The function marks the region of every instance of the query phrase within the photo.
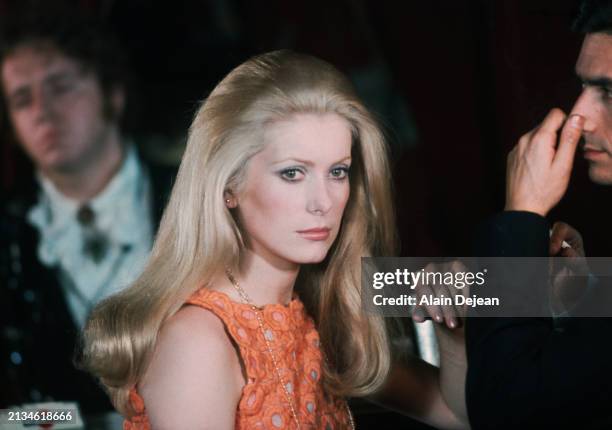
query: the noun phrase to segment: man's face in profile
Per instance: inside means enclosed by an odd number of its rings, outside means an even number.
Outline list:
[[[590,33],[585,37],[576,66],[576,73],[583,83],[583,90],[572,109],[572,113],[582,115],[585,119],[583,134],[584,142],[584,156],[589,164],[589,175],[592,181],[601,184],[612,185],[612,35],[604,33]]]
[[[86,71],[75,61],[50,46],[21,46],[5,58],[2,64],[2,87],[11,120],[18,140],[41,172],[68,172],[78,170],[97,157],[107,129],[107,121],[103,113],[103,96],[98,80],[94,74]]]

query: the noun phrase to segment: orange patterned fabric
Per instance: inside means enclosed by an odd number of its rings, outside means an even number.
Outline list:
[[[279,304],[267,305],[262,309],[265,335],[269,340],[282,375],[296,407],[301,429],[350,429],[350,422],[345,402],[341,399],[331,398],[324,393],[320,378],[321,374],[322,355],[319,348],[319,336],[313,321],[307,314],[301,301],[295,297],[287,307]],[[247,379],[237,408],[235,428],[243,430],[260,429],[295,429],[296,425],[283,389],[279,381],[255,313],[249,305],[235,302],[223,293],[201,287],[186,303],[210,310],[222,320],[233,339],[239,347],[241,357],[246,369]],[[124,430],[150,430],[142,398],[134,388],[130,393],[130,402],[137,415],[124,422]]]

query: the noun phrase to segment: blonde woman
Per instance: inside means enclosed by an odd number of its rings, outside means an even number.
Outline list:
[[[126,416],[125,429],[195,429],[320,428],[343,429],[355,427],[344,397],[371,395],[382,386],[390,370],[390,352],[383,318],[363,313],[360,302],[360,257],[370,255],[392,255],[394,248],[394,220],[390,192],[390,173],[383,136],[368,111],[363,107],[346,78],[330,65],[316,58],[279,50],[256,57],[239,66],[220,82],[199,110],[191,126],[186,151],[148,263],[141,277],[127,289],[97,306],[85,329],[84,364],[106,387],[116,408]]]

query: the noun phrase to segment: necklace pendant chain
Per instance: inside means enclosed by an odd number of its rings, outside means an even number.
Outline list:
[[[292,397],[282,376],[277,359],[275,355],[270,341],[266,335],[261,309],[256,306],[245,291],[240,285],[228,268],[226,274],[230,282],[237,291],[243,301],[250,306],[256,316],[261,334],[266,344],[268,354],[270,355],[275,371],[278,380],[283,390],[287,402],[290,408],[292,416],[295,422],[297,430],[301,430],[301,426],[299,421],[297,412]],[[355,430],[355,426],[352,414],[347,402],[346,407],[348,415],[351,429]]]
[[[296,409],[295,408],[294,403],[283,378],[275,355],[270,342],[266,335],[262,317],[261,314],[261,310],[255,305],[247,294],[234,277],[231,271],[227,270],[226,273],[228,278],[239,294],[244,302],[249,304],[256,316],[260,330],[266,344],[267,350],[272,360],[277,378],[283,390],[287,402],[289,406],[294,420],[298,430],[301,428]]]

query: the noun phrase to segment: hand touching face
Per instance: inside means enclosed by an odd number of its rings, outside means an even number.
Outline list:
[[[604,33],[595,33],[586,35],[576,66],[576,72],[583,84],[583,89],[572,110],[572,114],[578,114],[585,118],[583,132],[584,144],[583,149],[585,158],[589,164],[589,177],[595,182],[601,184],[612,184],[612,36]]]
[[[506,210],[530,211],[544,216],[558,203],[565,193],[569,182],[576,148],[581,135],[584,119],[578,115],[572,115],[568,120],[562,111],[554,108],[539,126],[522,137],[517,145],[509,154],[507,164]]]

